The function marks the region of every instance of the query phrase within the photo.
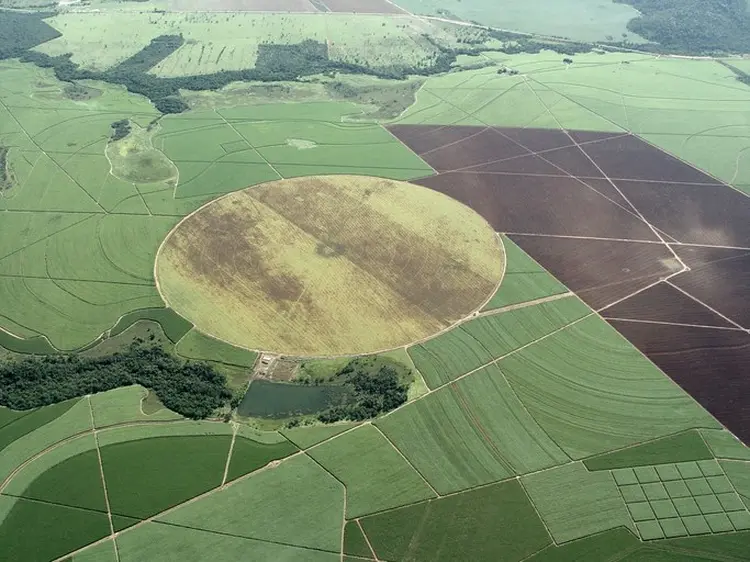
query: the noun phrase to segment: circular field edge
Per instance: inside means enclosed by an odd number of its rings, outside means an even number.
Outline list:
[[[323,355],[315,355],[280,353],[273,350],[249,347],[231,342],[202,330],[193,323],[193,329],[208,337],[215,339],[231,346],[260,354],[266,354],[289,358],[326,359],[372,356],[410,347],[421,344],[438,337],[475,318],[491,300],[502,285],[507,269],[507,252],[501,236],[483,216],[466,204],[441,192],[431,190],[438,195],[449,199],[454,203],[467,209],[477,216],[494,234],[494,239],[500,252],[502,264],[498,282],[488,296],[479,305],[464,316],[437,332],[401,345],[377,350],[358,353]],[[289,179],[339,177],[343,175],[358,176],[354,174],[321,174],[319,175],[276,179],[247,186],[221,195],[205,203],[182,218],[170,229],[161,242],[155,255],[153,273],[156,289],[165,305],[188,322],[192,322],[171,305],[162,291],[158,273],[158,262],[163,249],[173,234],[184,222],[210,205],[236,193],[264,185]],[[359,176],[400,182],[417,188],[430,189],[426,187],[414,184],[409,180],[396,180],[374,176]]]

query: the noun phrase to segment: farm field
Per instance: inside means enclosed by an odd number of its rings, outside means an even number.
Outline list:
[[[504,561],[513,562],[746,561],[750,548],[750,334],[750,282],[749,87],[741,81],[742,58],[691,59],[637,52],[577,51],[575,44],[536,36],[526,38],[427,17],[474,20],[507,29],[589,40],[620,38],[635,10],[624,4],[586,0],[510,3],[502,11],[484,0],[283,0],[151,0],[135,3],[95,1],[56,8],[45,29],[17,26],[48,39],[32,51],[9,50],[0,26],[0,423],[0,553],[25,562],[255,561],[368,562]],[[339,411],[328,393],[333,386],[364,401],[367,408]],[[78,368],[89,377],[73,391],[45,372],[61,377]],[[371,364],[344,389],[335,378],[356,362]],[[196,396],[219,397],[211,408],[193,408]],[[34,13],[0,11],[0,17],[22,22]],[[70,78],[77,63],[98,80]],[[103,379],[109,371],[123,372],[115,386]],[[391,393],[367,394],[378,385]]]
[[[500,282],[503,266],[503,251],[492,229],[470,210],[429,190],[417,190],[404,183],[346,175],[302,178],[269,183],[223,197],[184,219],[161,246],[156,265],[159,289],[166,303],[204,332],[238,346],[293,355],[322,356],[371,352],[398,347],[445,329],[482,306]],[[405,210],[417,212],[420,220],[412,221]]]

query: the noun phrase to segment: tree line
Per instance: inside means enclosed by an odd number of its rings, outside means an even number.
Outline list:
[[[167,408],[191,419],[204,419],[233,398],[226,384],[225,376],[206,363],[180,360],[157,345],[136,341],[125,351],[108,356],[92,358],[75,355],[54,355],[26,358],[0,363],[0,405],[17,410],[26,410],[60,402],[73,398],[135,384],[139,384],[154,391],[160,400]]]

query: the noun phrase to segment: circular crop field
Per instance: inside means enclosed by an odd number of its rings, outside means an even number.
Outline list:
[[[504,255],[501,243],[490,226],[476,212],[447,196],[406,182],[359,176],[317,176],[270,182],[221,197],[188,216],[169,234],[158,252],[155,270],[158,287],[165,302],[203,332],[236,345],[290,355],[345,355],[378,351],[397,347],[437,333],[477,310],[495,292],[504,271]]]

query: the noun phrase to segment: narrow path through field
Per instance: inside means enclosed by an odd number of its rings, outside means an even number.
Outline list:
[[[363,527],[362,527],[359,517],[355,520],[359,529],[362,534],[375,562],[380,562],[374,549]]]
[[[749,333],[750,333],[750,328],[746,328],[707,304],[702,301],[688,292],[684,290],[670,281],[666,281],[666,283],[683,294],[689,297],[711,311],[738,328]]]
[[[107,486],[103,467],[101,454],[94,416],[93,408],[91,400],[91,395],[87,395],[86,399],[88,403],[92,429],[97,455],[98,463],[101,479],[109,524],[110,528],[110,536],[114,543],[115,539],[115,532],[113,524],[112,516]],[[119,562],[119,553],[115,543],[114,549],[116,557],[116,561]]]
[[[703,328],[715,330],[742,331],[747,331],[737,327],[715,326],[670,322],[652,320],[632,319],[628,318],[610,317],[609,316],[605,319],[614,321],[625,322],[652,324],[674,326],[699,328]]]
[[[236,436],[239,428],[239,424],[235,421],[231,422],[233,430],[232,434],[232,438],[230,444],[224,470],[223,475],[221,486],[223,488],[226,484],[228,472],[236,439]]]
[[[411,462],[381,429],[375,424],[371,424],[390,445],[415,473],[417,473],[424,483],[429,487],[433,494],[437,497],[443,497],[435,489],[425,477]]]

